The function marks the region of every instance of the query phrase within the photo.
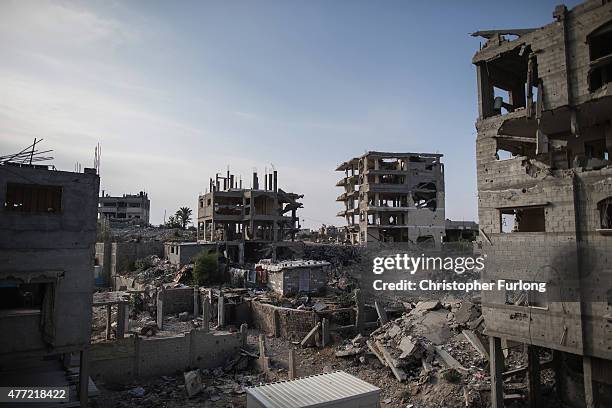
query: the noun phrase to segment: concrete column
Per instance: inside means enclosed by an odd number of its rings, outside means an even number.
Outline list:
[[[220,293],[218,300],[218,327],[224,327],[225,325],[224,310],[224,298],[222,293]]]
[[[587,356],[583,356],[583,373],[585,396],[585,408],[599,408],[597,390],[596,386],[593,381],[592,364],[591,357]]]
[[[157,294],[157,325],[160,331],[163,329],[163,296],[164,292],[162,288]]]
[[[129,317],[128,304],[124,303],[119,303],[118,306],[117,319],[116,334],[116,338],[124,338],[125,334],[128,329],[129,321]]]
[[[288,372],[289,380],[291,380],[295,379],[296,375],[295,376],[296,370],[295,354],[295,350],[294,348],[290,348],[289,352],[288,367]]]
[[[199,289],[196,285],[196,287],[194,287],[193,296],[193,313],[195,319],[199,316],[199,309],[200,311],[199,304],[199,297],[200,299],[199,293]]]
[[[528,369],[529,397],[529,408],[538,408],[539,404],[540,396],[540,365],[538,353],[537,352],[539,347],[531,345],[527,345]]]
[[[209,331],[210,315],[210,307],[211,307],[209,299],[205,296],[204,296],[202,300],[202,329],[207,332]]]
[[[89,354],[88,350],[80,350],[79,373],[79,388],[78,388],[80,407],[88,407],[88,395],[89,373]]]
[[[241,265],[244,264],[245,260],[245,246],[244,242],[242,242],[238,244],[239,256],[239,262]],[[244,238],[244,229],[243,231],[243,240]]]
[[[355,324],[357,333],[363,334],[364,328],[364,303],[361,291],[360,289],[356,289],[355,291],[356,315]]]
[[[240,327],[240,332],[241,336],[242,346],[245,347],[247,346],[248,334],[248,326],[246,323],[242,323]]]
[[[501,345],[501,339],[497,337],[489,337],[490,359],[491,387],[491,408],[504,408],[503,383],[504,358]]]
[[[322,347],[326,347],[329,343],[329,322],[327,318],[322,318],[321,335],[321,343]]]
[[[110,305],[106,305],[106,340],[110,340],[111,336],[111,305],[109,304]]]

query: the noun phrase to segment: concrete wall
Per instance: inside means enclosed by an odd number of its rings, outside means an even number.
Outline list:
[[[300,340],[312,329],[317,322],[317,314],[313,311],[285,308],[253,301],[251,303],[251,320],[255,328],[269,334],[295,341]]]
[[[193,307],[194,299],[193,294],[195,290],[191,287],[187,287],[183,288],[167,288],[158,292],[158,296],[163,298],[163,315],[176,314],[183,312],[193,313]]]
[[[0,166],[0,203],[6,203],[6,183],[33,184],[57,186],[62,187],[61,213],[28,213],[5,210],[3,205],[0,209],[0,280],[27,282],[31,279],[41,279],[54,284],[55,290],[53,314],[55,324],[54,347],[80,347],[89,343],[90,333],[92,293],[93,285],[94,247],[96,236],[97,205],[99,178],[95,173],[77,173],[25,167]],[[4,336],[0,354],[44,348],[39,327],[33,328],[27,318],[21,324],[19,315],[0,318],[0,333],[10,333],[10,336]]]
[[[300,290],[300,278],[301,274],[307,274],[309,293],[317,293],[323,289],[327,282],[327,273],[325,268],[321,267],[315,267],[311,268],[303,267],[298,268],[288,268],[277,272],[273,271],[268,271],[268,287],[280,294],[285,295],[297,294]]]
[[[212,244],[187,243],[175,242],[166,242],[164,245],[164,255],[165,259],[169,260],[172,265],[182,266],[193,262],[193,258],[199,254],[202,250],[211,251],[216,251],[217,246],[216,243]]]
[[[609,153],[612,140],[610,125],[612,100],[611,83],[592,91],[588,88],[589,55],[588,34],[603,24],[612,21],[612,3],[587,1],[568,12],[557,8],[557,21],[511,41],[493,40],[476,53],[473,61],[479,68],[479,95],[481,114],[477,122],[477,176],[479,195],[479,223],[483,233],[483,253],[486,257],[483,280],[522,280],[548,283],[543,307],[508,304],[504,291],[483,292],[483,311],[488,334],[577,354],[612,359],[612,339],[608,317],[612,312],[609,295],[612,291],[612,269],[609,255],[612,249],[612,237],[597,231],[600,227],[597,202],[612,195],[612,169],[609,161],[599,170],[589,170],[584,162],[587,143],[595,141],[605,144]],[[530,117],[526,108],[519,108],[512,112],[487,116],[482,114],[487,99],[485,71],[492,64],[503,64],[508,52],[527,46],[537,60],[537,75],[541,82],[540,119],[536,118],[537,103]],[[522,207],[542,207],[543,228],[536,232],[527,231],[504,233],[501,225],[502,211]],[[498,149],[514,152],[514,157],[500,160]],[[538,125],[547,138],[538,138],[536,132]],[[551,152],[535,154],[536,145]]]
[[[158,241],[148,241],[144,242],[112,242],[111,259],[111,266],[110,271],[112,276],[127,270],[131,267],[135,261],[150,255],[156,255],[163,258],[164,252],[164,247],[162,242]]]
[[[221,366],[230,358],[237,354],[243,342],[240,333],[218,332],[208,332],[193,330],[189,333],[172,337],[156,338],[147,338],[133,337],[112,341],[92,344],[90,355],[90,366],[91,376],[94,381],[101,380],[108,382],[128,382],[138,377],[147,377],[165,375],[171,375],[194,367],[211,369]]]

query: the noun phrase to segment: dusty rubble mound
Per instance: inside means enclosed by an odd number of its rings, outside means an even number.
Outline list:
[[[179,269],[177,266],[172,264],[167,260],[162,259],[155,255],[150,255],[135,262],[133,270],[124,272],[123,275],[132,278],[138,283],[149,285],[154,287],[158,287],[166,283],[184,283],[191,279],[192,265],[186,265]]]
[[[486,367],[487,363],[486,349],[482,333],[483,327],[480,306],[469,301],[442,303],[434,300],[421,302],[415,304],[405,303],[406,311],[398,318],[387,322],[375,330],[368,336],[358,335],[351,340],[347,341],[336,350],[336,357],[355,357],[372,354],[401,382],[409,382],[411,391],[415,394],[431,380],[441,378],[444,383],[463,384],[463,395],[457,396],[468,405],[480,400],[479,390],[488,388]],[[466,338],[469,343],[466,348]]]

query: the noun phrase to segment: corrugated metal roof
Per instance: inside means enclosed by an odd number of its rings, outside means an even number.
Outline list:
[[[341,400],[353,399],[368,395],[381,393],[379,388],[343,371],[337,371],[332,373],[326,373],[293,380],[273,383],[247,388],[247,393],[268,408],[293,408],[319,406],[324,406],[328,403]]]

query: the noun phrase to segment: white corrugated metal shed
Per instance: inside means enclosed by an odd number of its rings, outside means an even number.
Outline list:
[[[247,408],[289,408],[322,407],[373,408],[379,407],[380,388],[379,388],[343,371],[320,374],[293,380],[273,383],[247,388]]]

